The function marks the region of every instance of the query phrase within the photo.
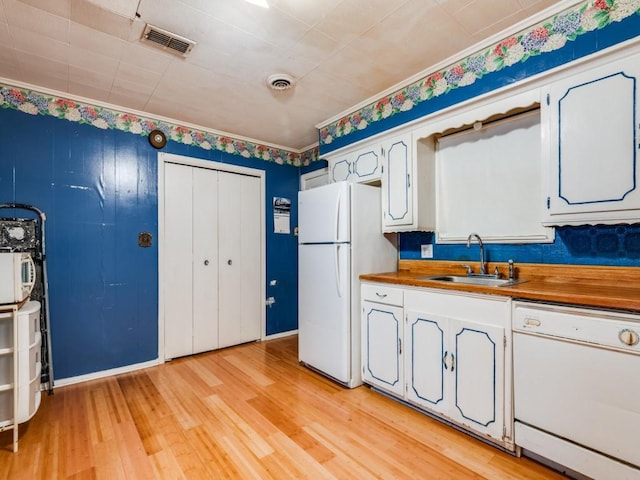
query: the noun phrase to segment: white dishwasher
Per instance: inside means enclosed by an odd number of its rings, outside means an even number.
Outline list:
[[[513,303],[513,337],[515,442],[517,446],[567,467],[592,478],[609,480],[640,479],[640,343],[640,316],[631,314],[518,301]]]

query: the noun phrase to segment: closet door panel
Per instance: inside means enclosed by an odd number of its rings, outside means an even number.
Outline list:
[[[218,240],[218,196],[217,192],[218,178],[218,171],[194,167],[193,172],[193,271],[193,354],[218,348]]]
[[[261,338],[261,315],[265,300],[261,298],[261,261],[262,256],[261,245],[262,236],[261,227],[261,183],[258,177],[245,176],[242,180],[243,212],[242,230],[241,234],[242,266],[241,305],[242,311],[241,315],[240,342],[257,340]]]
[[[193,283],[192,260],[192,226],[193,222],[192,205],[192,167],[165,163],[165,193],[164,244],[165,253],[165,289],[163,293],[165,301],[165,358],[173,358],[191,354],[193,346],[192,341],[193,337],[192,318],[193,314],[192,297]]]
[[[225,172],[219,172],[219,260],[219,348],[260,339],[260,256],[261,252],[260,211],[260,179],[253,177]]]

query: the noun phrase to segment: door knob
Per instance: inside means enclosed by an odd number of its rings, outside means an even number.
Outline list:
[[[228,265],[232,265],[232,260],[230,259],[227,261]]]
[[[209,260],[204,260],[204,265],[207,266],[209,265]]]

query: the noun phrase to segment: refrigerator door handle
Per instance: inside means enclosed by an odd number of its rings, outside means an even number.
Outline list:
[[[339,214],[340,216],[340,211],[342,196],[343,195],[339,194],[336,199],[336,207],[334,219],[335,223],[334,241],[338,241],[339,237],[340,221]]]
[[[340,298],[342,298],[341,284],[340,277],[340,273],[339,250],[341,245],[337,244],[339,245],[335,245],[335,271],[336,287],[339,299]]]

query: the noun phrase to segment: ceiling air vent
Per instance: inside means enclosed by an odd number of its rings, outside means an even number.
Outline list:
[[[281,91],[290,89],[294,87],[295,82],[294,78],[286,74],[280,73],[278,74],[274,74],[268,77],[267,84],[272,90]]]
[[[193,41],[179,35],[170,32],[149,24],[147,24],[142,35],[141,40],[144,42],[150,43],[157,47],[174,54],[185,57],[191,52],[196,43]]]

